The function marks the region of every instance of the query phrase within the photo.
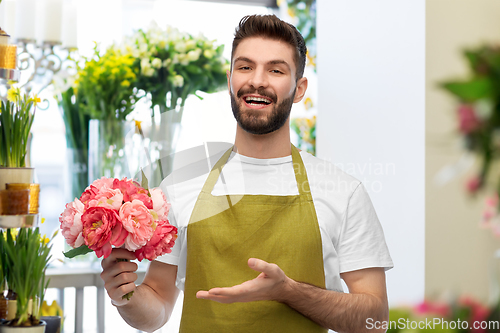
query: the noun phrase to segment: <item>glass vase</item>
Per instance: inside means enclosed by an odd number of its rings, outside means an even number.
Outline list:
[[[79,198],[89,184],[88,159],[88,151],[81,149],[76,149],[68,147],[66,151],[67,155],[68,168],[69,184],[71,184],[70,195],[70,201],[72,201],[76,198]]]
[[[150,188],[158,187],[164,178],[172,172],[177,143],[182,129],[181,123],[182,109],[180,110],[172,110],[163,112],[157,117],[153,117],[150,124],[143,125],[144,145],[146,156],[146,160],[141,164],[144,166],[142,170],[146,176]]]
[[[92,119],[89,124],[89,184],[102,177],[115,178],[121,178],[126,177],[131,178],[135,175],[135,170],[130,171],[127,151],[126,147],[129,140],[135,133],[135,127],[132,122],[113,119],[111,120],[98,120]]]

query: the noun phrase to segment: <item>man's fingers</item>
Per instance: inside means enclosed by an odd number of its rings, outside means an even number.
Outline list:
[[[134,253],[129,251],[125,249],[118,248],[114,248],[111,253],[108,257],[102,260],[101,265],[102,268],[105,269],[109,268],[111,266],[119,259],[135,260],[136,258]]]
[[[221,303],[233,303],[238,301],[236,298],[232,297],[225,296],[219,295],[214,295],[209,292],[211,291],[198,291],[196,295],[197,298],[202,299],[214,301]]]
[[[234,296],[244,292],[241,287],[237,286],[233,286],[235,287],[225,288],[214,288],[208,291],[209,296],[210,295],[219,296]]]
[[[135,254],[132,252],[122,248],[114,248],[108,258],[112,258],[113,260],[120,259],[125,259],[132,260],[136,259]]]
[[[116,277],[105,282],[105,288],[110,290],[115,289],[128,284],[134,284],[137,279],[137,274],[135,273],[122,273],[117,276]]]
[[[101,277],[104,282],[104,286],[109,296],[112,300],[115,306],[120,306],[127,303],[122,298],[122,296],[136,289],[135,281],[137,280],[137,274],[134,272],[138,269],[138,265],[134,262],[128,261],[136,259],[135,254],[125,249],[119,249],[115,248],[107,258],[102,260],[101,265],[103,269]],[[127,261],[121,261],[117,259],[126,259]]]
[[[127,283],[115,288],[109,289],[107,289],[108,296],[111,298],[112,302],[115,306],[118,306],[123,305],[128,303],[128,301],[121,298],[124,296],[124,295],[135,290],[137,286],[133,283]]]
[[[112,278],[124,272],[134,272],[138,269],[138,265],[134,262],[116,262],[116,261],[112,263],[105,266],[101,274],[101,277],[104,281],[108,278]]]
[[[196,293],[196,297],[199,298],[204,299],[209,297],[209,295],[208,291],[199,291]]]
[[[267,263],[266,261],[260,259],[254,258],[250,258],[248,261],[248,266],[254,270],[260,272],[264,273],[269,276],[275,276],[279,271],[280,270],[278,266],[274,264]]]

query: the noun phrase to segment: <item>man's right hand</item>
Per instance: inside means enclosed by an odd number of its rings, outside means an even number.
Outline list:
[[[136,263],[128,261],[117,261],[117,259],[123,259],[132,260],[136,259],[134,253],[131,252],[125,249],[115,248],[107,258],[103,259],[101,265],[103,270],[100,276],[104,282],[104,286],[114,306],[121,306],[126,304],[130,301],[121,297],[126,294],[136,289],[135,281],[137,280],[137,274],[134,272],[139,268]]]

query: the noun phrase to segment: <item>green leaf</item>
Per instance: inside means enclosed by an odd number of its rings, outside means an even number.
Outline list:
[[[493,91],[491,83],[488,78],[478,78],[470,81],[460,82],[444,82],[441,86],[460,99],[464,102],[473,102],[483,98],[492,96]]]
[[[148,182],[148,180],[144,173],[142,167],[141,169],[141,186],[145,189],[149,189]]]
[[[198,74],[202,74],[203,72],[201,68],[195,65],[188,65],[187,67],[186,65],[186,69],[189,73]]]
[[[478,52],[466,50],[464,53],[465,58],[467,59],[471,68],[474,69],[476,68],[479,62],[479,59]]]
[[[90,249],[89,249],[87,245],[83,245],[79,247],[68,251],[63,253],[65,257],[69,258],[73,258],[79,255],[83,255],[94,251]]]
[[[148,180],[144,173],[142,167],[141,169],[141,186],[145,189],[147,190],[149,198],[151,195],[149,189]]]

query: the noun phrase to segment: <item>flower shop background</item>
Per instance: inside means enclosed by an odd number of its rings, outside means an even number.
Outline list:
[[[464,81],[470,77],[471,70],[466,59],[463,55],[463,50],[474,50],[488,44],[500,45],[499,23],[496,18],[500,15],[500,4],[496,1],[483,0],[471,2],[464,0],[457,1],[427,1],[426,62],[426,197],[426,256],[425,289],[426,295],[437,296],[445,290],[456,293],[475,295],[484,302],[488,301],[491,289],[489,277],[495,261],[493,256],[500,244],[499,238],[494,236],[492,228],[481,228],[486,197],[491,197],[496,186],[498,163],[491,167],[494,174],[490,184],[485,190],[474,195],[467,183],[481,171],[481,159],[467,150],[465,137],[459,126],[458,99],[441,88],[438,83],[446,81]]]
[[[467,75],[468,69],[460,50],[488,41],[499,42],[500,38],[497,19],[500,14],[500,7],[495,0],[415,0],[404,2],[393,0],[374,3],[370,0],[345,1],[318,0],[318,50],[319,101],[312,95],[310,103],[322,106],[318,112],[318,156],[334,163],[363,181],[367,187],[382,224],[396,267],[387,273],[389,298],[392,306],[418,303],[425,297],[436,299],[444,296],[449,299],[462,294],[469,294],[486,304],[489,295],[488,276],[493,254],[499,243],[490,231],[480,229],[479,224],[484,206],[484,194],[467,196],[466,182],[477,173],[477,163],[465,151],[457,125],[457,101],[438,86],[439,82]],[[235,25],[243,15],[251,13],[269,13],[269,8],[189,1],[156,1],[132,0],[78,1],[78,45],[83,55],[91,55],[96,40],[104,48],[138,28],[147,28],[152,18],[162,27],[167,24],[195,35],[200,31],[219,43],[230,45]],[[56,103],[53,99],[50,110],[37,113],[33,130],[35,137],[32,157],[42,189],[40,208],[47,221],[43,226],[49,235],[57,225],[57,218],[70,193],[63,193],[64,185],[69,182],[69,176],[62,177],[67,159],[65,155],[64,128]],[[208,141],[233,141],[235,127],[226,91],[205,96],[203,101],[190,97],[184,110],[183,129],[177,149],[181,150]],[[95,292],[85,289],[85,332],[95,332]],[[117,315],[115,309],[106,302],[107,323],[111,330],[133,331]],[[66,301],[66,332],[72,332],[73,326],[74,303],[70,292]],[[162,331],[175,331],[175,321]],[[56,245],[54,253],[62,253],[62,239],[58,250]],[[307,115],[306,111],[293,110],[296,114]],[[225,57],[229,58],[230,47],[226,46]],[[46,91],[45,96],[53,95],[53,91]]]
[[[318,70],[319,102],[317,137],[317,156],[337,163],[368,184],[368,190],[384,230],[395,268],[387,273],[388,294],[391,307],[416,305],[424,299],[439,300],[445,304],[458,304],[458,297],[468,295],[487,306],[492,292],[490,276],[498,262],[493,257],[500,244],[490,229],[480,229],[486,195],[491,196],[491,191],[469,195],[467,188],[468,181],[480,172],[480,163],[467,150],[459,125],[458,99],[447,93],[439,84],[445,81],[465,79],[470,76],[470,67],[463,55],[463,49],[477,48],[488,41],[495,45],[499,44],[498,26],[499,4],[495,1],[467,1],[429,0],[372,2],[359,0],[350,2],[318,0]],[[493,178],[492,185],[497,184],[498,179]]]

